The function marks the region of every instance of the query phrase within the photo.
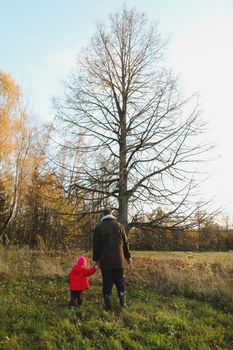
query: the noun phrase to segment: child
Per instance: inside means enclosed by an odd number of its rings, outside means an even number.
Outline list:
[[[88,289],[88,276],[90,276],[96,272],[96,266],[94,266],[90,268],[86,268],[87,258],[83,256],[80,256],[76,263],[71,270],[69,274],[69,284],[70,294],[69,309],[74,306],[76,305],[80,307],[82,303],[82,291]]]

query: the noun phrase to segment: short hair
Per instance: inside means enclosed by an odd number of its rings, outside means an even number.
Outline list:
[[[112,209],[110,208],[106,208],[103,210],[103,214],[104,216],[112,214]]]

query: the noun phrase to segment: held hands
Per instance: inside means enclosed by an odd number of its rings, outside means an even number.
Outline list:
[[[88,257],[86,257],[87,260],[94,264],[95,268],[98,269],[99,267],[99,261],[95,261],[92,259]]]

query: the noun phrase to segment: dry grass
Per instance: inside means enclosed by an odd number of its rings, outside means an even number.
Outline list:
[[[218,262],[212,264],[200,262],[192,260],[186,260],[171,258],[161,258],[137,257],[132,268],[127,270],[127,278],[130,282],[153,286],[157,290],[162,291],[167,293],[180,294],[193,297],[199,299],[212,301],[221,306],[230,306],[231,310],[233,307],[233,282],[232,278],[233,272],[233,266],[230,264],[225,265]]]
[[[185,260],[190,260],[195,262],[199,262],[211,264],[220,263],[222,266],[231,267],[233,268],[233,251],[225,252],[201,252],[179,251],[135,251],[133,253],[135,257],[148,257],[157,259],[161,260],[174,259]]]

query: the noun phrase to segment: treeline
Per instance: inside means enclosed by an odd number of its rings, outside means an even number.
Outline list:
[[[226,251],[233,250],[233,230],[227,229],[220,226],[212,221],[209,221],[204,224],[202,228],[199,229],[195,228],[161,228],[131,229],[130,234],[130,245],[133,250],[151,250],[174,251]]]

